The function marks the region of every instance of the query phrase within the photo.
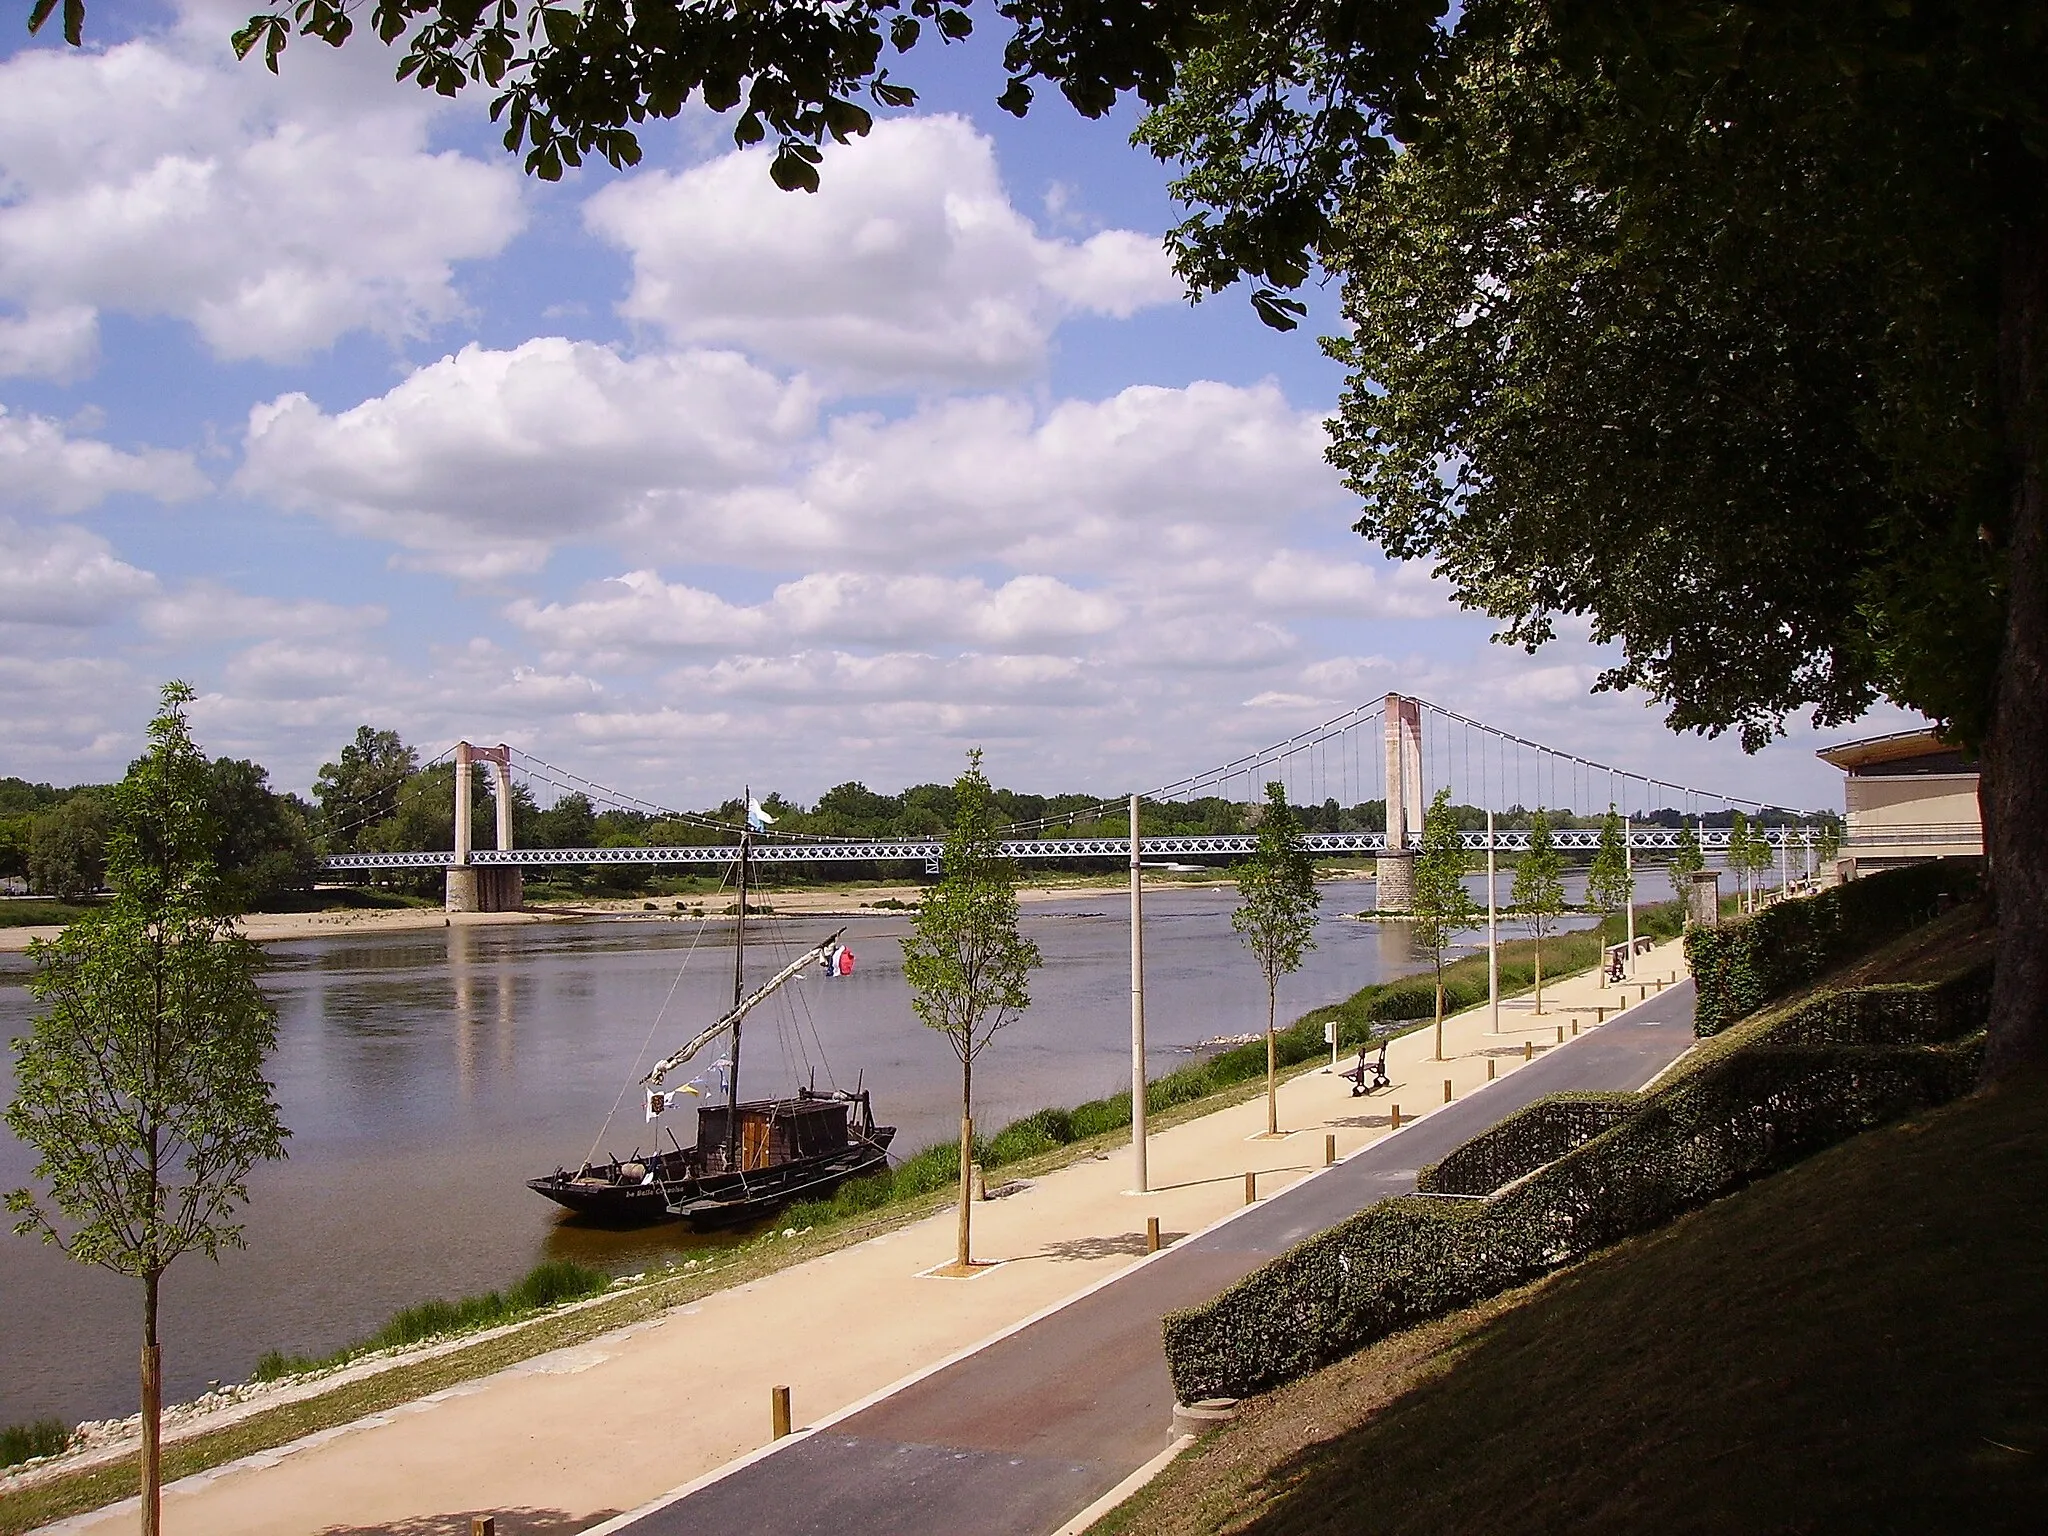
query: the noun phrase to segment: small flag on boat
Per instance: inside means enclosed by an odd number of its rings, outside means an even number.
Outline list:
[[[651,1121],[673,1105],[676,1100],[685,1094],[696,1096],[700,1095],[700,1090],[691,1084],[685,1084],[675,1089],[663,1091],[650,1090],[647,1095],[646,1120]]]
[[[760,831],[772,824],[777,819],[762,809],[758,801],[750,798],[747,805],[746,821],[750,829]]]

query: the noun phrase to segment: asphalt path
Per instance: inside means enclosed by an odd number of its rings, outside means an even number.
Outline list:
[[[1568,1090],[1627,1090],[1643,1086],[1692,1044],[1693,985],[1687,980],[1452,1105],[1444,1106],[1312,1178],[1181,1244],[1038,1320],[840,1420],[651,1509],[622,1528],[640,1536],[842,1535],[847,1529],[936,1536],[972,1531],[990,1536],[1042,1536],[1056,1529],[1167,1448],[1174,1402],[1160,1339],[1163,1314],[1207,1299],[1294,1244],[1387,1197],[1412,1192],[1417,1170],[1546,1093]]]

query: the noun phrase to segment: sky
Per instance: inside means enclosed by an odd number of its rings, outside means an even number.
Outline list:
[[[118,777],[167,677],[191,682],[202,745],[267,764],[277,787],[304,790],[360,723],[398,730],[429,757],[459,737],[512,746],[663,805],[715,805],[748,784],[805,801],[850,778],[882,790],[953,776],[977,744],[998,784],[1115,793],[1187,776],[1393,690],[1631,770],[1800,807],[1840,806],[1839,774],[1812,758],[1816,745],[1911,723],[1893,710],[1818,737],[1799,723],[1763,754],[1669,732],[1643,697],[1588,692],[1609,656],[1573,629],[1535,656],[1490,643],[1491,622],[1457,609],[1425,565],[1391,563],[1349,529],[1357,514],[1321,454],[1342,379],[1312,339],[1259,326],[1241,292],[1189,305],[1160,242],[1178,216],[1164,167],[1128,143],[1133,114],[1088,123],[1052,97],[1021,123],[998,111],[997,39],[917,51],[896,72],[922,100],[826,158],[818,195],[784,194],[709,112],[647,126],[640,166],[532,181],[491,131],[482,92],[447,102],[390,78],[396,57],[367,36],[338,51],[297,42],[276,79],[226,46],[249,1],[91,6],[86,51],[11,30],[0,54],[0,773],[65,784]],[[1313,319],[1336,324],[1331,295],[1313,294]]]

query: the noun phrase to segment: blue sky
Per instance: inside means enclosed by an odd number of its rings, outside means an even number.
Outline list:
[[[1162,167],[1127,144],[1133,115],[1090,124],[1050,99],[1021,124],[996,110],[995,39],[911,56],[922,104],[827,158],[819,196],[782,195],[707,113],[649,127],[642,166],[531,183],[498,147],[479,94],[450,105],[388,79],[393,57],[374,42],[289,49],[281,82],[231,58],[224,39],[248,2],[91,8],[92,49],[12,36],[0,83],[0,772],[67,783],[119,773],[163,677],[192,680],[207,747],[256,757],[299,789],[362,721],[393,727],[432,752],[457,737],[501,741],[668,804],[717,802],[741,779],[804,798],[849,777],[883,788],[953,774],[967,745],[984,744],[1000,783],[1107,791],[1179,777],[1394,688],[1641,771],[1808,806],[1840,795],[1804,730],[1759,757],[1667,733],[1641,699],[1587,694],[1602,654],[1570,637],[1532,658],[1488,644],[1489,624],[1451,609],[1424,569],[1394,567],[1347,530],[1354,514],[1321,458],[1321,422],[1342,382],[1311,339],[1259,327],[1238,294],[1188,306],[1158,245],[1176,215]]]

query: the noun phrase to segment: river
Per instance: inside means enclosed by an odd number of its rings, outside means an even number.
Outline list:
[[[242,1380],[267,1348],[319,1355],[373,1330],[403,1305],[505,1286],[543,1257],[567,1257],[624,1274],[699,1242],[671,1226],[625,1234],[571,1225],[521,1181],[587,1155],[653,1144],[632,1079],[731,1000],[731,925],[635,920],[437,930],[271,943],[264,987],[278,1007],[279,1046],[270,1068],[290,1136],[288,1160],[253,1172],[244,1250],[180,1258],[165,1278],[165,1370],[171,1400],[193,1397],[212,1379]],[[866,1083],[901,1152],[957,1135],[959,1066],[945,1041],[915,1023],[901,969],[906,914],[848,919],[855,974],[832,982],[812,973],[757,1011],[747,1026],[741,1067],[747,1097],[787,1092],[814,1070],[819,1085]],[[1076,1103],[1128,1084],[1128,921],[1121,891],[1025,906],[1022,927],[1044,952],[1029,1011],[1000,1034],[976,1064],[977,1121],[992,1129],[1042,1106]],[[70,1422],[134,1411],[140,1286],[0,1230],[0,1426],[52,1414]],[[1201,1040],[1263,1027],[1264,983],[1228,922],[1235,892],[1217,887],[1147,892],[1148,1070],[1167,1071]],[[1328,886],[1315,949],[1280,989],[1281,1019],[1418,967],[1400,927],[1346,921],[1338,914],[1371,904],[1369,884]],[[825,934],[838,919],[764,919],[749,925],[749,971],[757,979]],[[31,1008],[19,955],[0,963],[0,1039],[23,1033]],[[33,1154],[0,1131],[0,1191],[27,1183]],[[0,1053],[0,1103],[12,1098],[12,1052]]]

